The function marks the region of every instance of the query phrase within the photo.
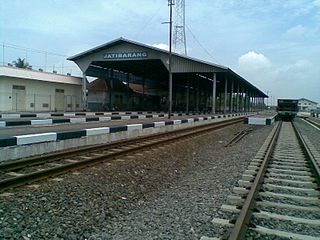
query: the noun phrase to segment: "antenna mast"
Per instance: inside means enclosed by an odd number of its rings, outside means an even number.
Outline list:
[[[173,51],[180,54],[187,55],[186,41],[185,28],[185,0],[175,0],[174,22],[173,42]]]

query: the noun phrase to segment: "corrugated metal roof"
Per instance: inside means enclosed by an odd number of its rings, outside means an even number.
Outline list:
[[[104,48],[108,48],[114,45],[116,45],[122,42],[130,43],[139,46],[146,48],[164,53],[169,54],[169,51],[158,48],[145,44],[130,40],[121,37],[119,38],[114,40],[107,43],[88,50],[70,57],[66,59],[69,60],[74,61],[87,55],[89,55],[93,53],[98,52],[104,49]],[[172,52],[172,56],[175,56],[183,58],[189,60],[194,61],[211,66],[218,68],[225,69],[223,70],[228,70],[228,68],[222,65],[215,64],[198,59],[179,54]]]
[[[175,60],[172,67],[172,72],[206,72],[224,72],[237,81],[241,84],[250,88],[262,97],[269,97],[260,90],[245,79],[226,66],[216,64],[208,62],[194,58],[172,52],[172,55]],[[77,63],[78,60],[83,58],[89,55],[94,54],[105,49],[115,46],[122,43],[128,43],[162,53],[169,54],[169,51],[161,49],[141,43],[130,40],[121,37],[107,43],[88,50],[68,58],[68,60],[74,61]]]
[[[300,98],[299,101],[303,101],[302,100],[315,104],[319,104],[318,103],[305,98]]]
[[[18,68],[14,67],[0,66],[0,76],[12,77],[17,78],[27,79],[50,82],[67,84],[82,85],[82,79],[78,77],[63,75],[51,73],[43,72],[27,69]]]

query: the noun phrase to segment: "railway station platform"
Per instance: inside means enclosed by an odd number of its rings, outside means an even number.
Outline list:
[[[245,117],[244,122],[245,124],[254,125],[271,125],[274,123],[277,113],[272,111],[264,111],[251,116]]]
[[[84,146],[112,142],[135,137],[174,130],[213,122],[217,122],[235,118],[241,118],[249,113],[234,113],[232,114],[201,115],[191,116],[175,116],[171,118],[157,119],[131,119],[125,120],[120,123],[116,121],[112,122],[77,124],[69,124],[57,126],[43,127],[38,126],[34,127],[12,128],[8,129],[4,128],[0,129],[0,161],[23,158],[46,153]]]
[[[53,113],[24,114],[2,114],[0,120],[0,128],[3,127],[26,126],[31,125],[48,125],[68,123],[74,123],[97,122],[117,121],[133,119],[158,118],[168,117],[168,114],[163,112],[101,112],[97,113],[93,112],[86,112],[82,113],[61,113],[57,114]],[[172,113],[171,115],[172,117],[183,116],[200,115],[200,113]]]

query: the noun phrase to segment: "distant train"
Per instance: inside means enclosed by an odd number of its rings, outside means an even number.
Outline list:
[[[277,112],[277,118],[278,120],[291,121],[294,119],[297,114],[298,110],[298,100],[292,99],[278,99]]]

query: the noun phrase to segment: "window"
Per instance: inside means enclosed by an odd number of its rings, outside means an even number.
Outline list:
[[[13,85],[13,89],[20,90],[25,90],[25,86],[17,85]]]
[[[49,106],[49,104],[47,103],[43,103],[42,106],[44,108],[48,108]]]
[[[55,92],[58,93],[64,93],[64,89],[56,89]]]

